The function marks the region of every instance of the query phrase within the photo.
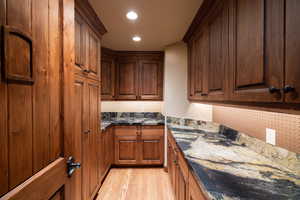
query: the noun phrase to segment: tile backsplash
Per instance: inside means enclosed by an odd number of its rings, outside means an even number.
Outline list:
[[[257,110],[237,108],[218,106],[213,106],[213,121],[230,127],[263,141],[266,141],[266,129],[272,129],[276,131],[276,146],[278,146],[293,152],[300,154],[300,115],[285,114],[281,113],[263,111]]]
[[[161,113],[157,112],[102,112],[101,115],[101,119],[104,121],[109,121],[118,119],[122,119],[127,118],[125,119],[131,118],[131,119],[135,118],[142,119],[140,118],[155,119],[164,119],[164,117]]]

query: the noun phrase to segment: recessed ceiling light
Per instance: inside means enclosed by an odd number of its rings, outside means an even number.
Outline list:
[[[131,11],[126,14],[128,15],[126,15],[129,20],[136,20],[138,17],[137,13],[133,11]]]
[[[141,41],[141,37],[137,36],[135,36],[131,39],[136,42],[140,42]]]

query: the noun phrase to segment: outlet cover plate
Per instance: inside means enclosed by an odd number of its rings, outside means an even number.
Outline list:
[[[273,144],[271,145],[276,145],[276,131],[274,129],[266,128],[266,143]]]

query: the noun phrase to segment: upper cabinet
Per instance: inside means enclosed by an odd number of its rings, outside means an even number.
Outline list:
[[[285,83],[284,85],[285,101],[291,103],[300,103],[300,41],[299,37],[300,33],[300,20],[299,16],[300,6],[300,1],[296,0],[287,0],[286,3],[286,40],[285,53],[286,57],[285,62]]]
[[[186,34],[184,40],[188,45],[189,71],[189,76],[188,80],[189,88],[188,98],[192,101],[196,101],[217,102],[235,104],[243,104],[270,107],[271,105],[281,109],[289,107],[300,108],[295,104],[300,102],[299,92],[300,88],[300,59],[299,55],[300,49],[300,39],[296,36],[300,34],[300,21],[297,15],[300,9],[300,3],[296,0],[287,1],[281,0],[276,1],[260,0],[228,0],[224,1],[204,1],[189,30]]]
[[[102,55],[101,62],[102,68],[101,72],[102,82],[102,100],[163,100],[163,61],[164,57],[163,52],[125,52],[113,51],[102,47]]]
[[[102,35],[107,31],[103,25],[98,19],[94,11],[91,11],[92,8],[85,6],[84,2],[78,0],[76,1],[75,24],[75,73],[96,80],[100,80],[101,45],[100,42]]]

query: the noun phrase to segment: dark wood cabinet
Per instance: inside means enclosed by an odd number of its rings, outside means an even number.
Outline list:
[[[183,155],[179,149],[171,133],[168,133],[168,155],[167,153],[168,160],[167,165],[168,163],[168,172],[170,180],[175,197],[176,200],[206,200],[206,199],[194,176],[189,168],[187,163]]]
[[[140,144],[139,144],[141,149],[139,154],[141,158],[140,159],[140,163],[144,165],[150,164],[151,165],[162,165],[164,160],[164,127],[162,126],[142,126],[140,127],[141,131],[140,140],[139,139]]]
[[[100,182],[103,181],[105,176],[108,172],[114,162],[114,136],[113,127],[111,126],[103,130],[102,129],[100,150],[101,148],[100,152],[101,152],[99,157],[100,175]]]
[[[163,70],[164,72],[163,61],[164,57],[163,52],[138,52],[114,51],[106,48],[102,48],[102,58],[101,62],[102,66],[101,72],[102,84],[102,100],[152,100],[156,101],[163,100]]]
[[[131,58],[127,59],[118,60],[117,68],[116,89],[116,99],[121,100],[137,100],[138,98],[138,64],[136,60],[134,59],[129,59]]]
[[[275,108],[279,109],[286,108],[300,109],[294,104],[299,102],[299,78],[300,72],[298,67],[300,62],[298,54],[300,46],[297,36],[300,31],[299,26],[299,20],[295,16],[300,7],[298,1],[288,1],[280,0],[276,1],[258,0],[227,0],[225,1],[204,1],[196,17],[184,39],[188,45],[189,72],[188,79],[189,88],[188,93],[188,98],[192,101],[213,102],[231,104],[260,106],[269,109]]]
[[[116,65],[115,59],[114,52],[108,49],[102,48],[101,51],[101,98],[103,100],[114,100],[115,98],[115,82],[116,76],[115,78],[116,72],[115,74],[116,67],[115,69]]]
[[[100,40],[101,36],[94,31],[89,25],[89,24],[85,19],[79,12],[76,12],[75,19],[75,73],[91,78],[91,79],[100,80],[100,71],[101,51]]]
[[[82,195],[83,199],[92,199],[96,193],[99,185],[99,168],[98,161],[100,156],[99,155],[100,152],[98,147],[100,143],[99,142],[99,132],[98,134],[99,126],[99,104],[100,86],[99,82],[94,80],[90,79],[77,75],[75,78],[75,105],[78,110],[75,116],[76,121],[75,132],[75,139],[77,148],[77,155],[75,155],[78,160],[82,164],[81,171]]]
[[[151,60],[143,60],[139,61],[139,91],[139,98],[142,100],[162,100],[163,84],[163,65],[161,61]]]
[[[299,54],[300,50],[300,42],[299,38],[300,30],[300,20],[299,18],[300,2],[296,0],[287,0],[286,3],[286,33],[285,56],[286,56],[285,61],[285,79],[284,88],[285,98],[285,102],[292,103],[300,103],[300,58]]]
[[[164,158],[164,130],[163,126],[115,126],[115,164],[118,165],[162,165]]]
[[[284,77],[283,79],[284,71],[284,1],[268,1],[264,0],[246,1],[242,1],[238,0],[231,3],[230,8],[230,19],[231,23],[230,30],[230,36],[232,37],[230,41],[231,56],[230,65],[231,66],[230,73],[230,99],[234,101],[253,102],[283,102],[283,97],[282,92]],[[274,87],[274,91],[270,90]]]

